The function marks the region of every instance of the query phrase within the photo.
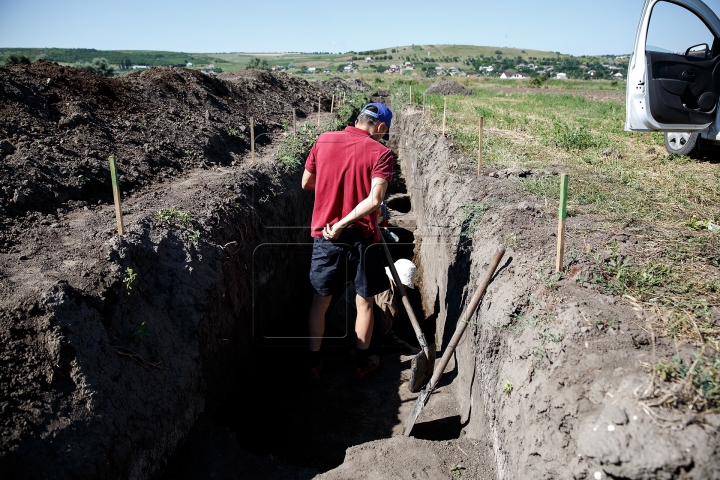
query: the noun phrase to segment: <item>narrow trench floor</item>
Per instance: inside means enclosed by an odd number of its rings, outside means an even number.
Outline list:
[[[238,402],[243,421],[229,428],[207,417],[200,420],[171,463],[166,478],[185,479],[210,478],[216,479],[257,478],[310,479],[326,471],[322,478],[458,478],[453,469],[462,474],[461,478],[494,479],[494,457],[490,440],[477,440],[464,437],[453,388],[454,367],[452,363],[425,408],[413,431],[413,438],[402,437],[404,422],[416,403],[417,394],[411,393],[404,384],[408,377],[411,357],[398,354],[382,355],[380,368],[362,382],[353,378],[354,355],[346,349],[336,348],[325,351],[323,377],[320,386],[305,385],[300,352],[284,350],[266,360],[262,384],[256,378],[247,385],[246,398]],[[346,458],[346,450],[355,447]],[[368,465],[368,453],[374,458]]]

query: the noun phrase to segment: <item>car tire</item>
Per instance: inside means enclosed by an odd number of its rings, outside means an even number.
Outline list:
[[[666,150],[671,154],[683,156],[694,156],[697,154],[699,143],[699,133],[679,132],[665,132],[664,137],[664,142]]]

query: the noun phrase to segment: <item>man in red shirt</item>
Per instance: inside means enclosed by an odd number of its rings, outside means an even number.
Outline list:
[[[392,177],[393,165],[393,153],[378,141],[382,138],[387,140],[393,113],[382,103],[370,103],[363,108],[354,126],[338,132],[326,132],[320,136],[310,151],[302,180],[302,188],[316,191],[311,228],[311,234],[314,240],[310,277],[315,292],[309,314],[310,348],[309,358],[310,378],[318,381],[323,365],[319,354],[325,327],[325,315],[334,294],[341,294],[348,279],[355,284],[357,315],[356,320],[357,352],[356,378],[363,378],[379,366],[379,357],[370,353],[369,349],[373,326],[373,296],[390,288],[389,281],[385,274],[381,246],[376,244],[380,235],[377,225],[377,213]]]

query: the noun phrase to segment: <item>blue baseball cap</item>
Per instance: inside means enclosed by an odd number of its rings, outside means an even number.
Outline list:
[[[389,140],[389,131],[393,115],[390,109],[385,105],[381,103],[370,103],[365,106],[359,114],[367,114],[374,118],[375,118],[384,123],[385,123],[388,128],[388,132],[381,138],[384,140]],[[366,109],[371,106],[375,106],[378,110],[378,114]]]

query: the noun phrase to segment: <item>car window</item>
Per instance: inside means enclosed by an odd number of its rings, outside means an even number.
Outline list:
[[[646,50],[667,53],[674,53],[682,55],[691,47],[701,44],[707,44],[708,48],[712,48],[714,40],[713,34],[701,19],[696,15],[683,7],[662,0],[654,6],[651,15],[646,45]],[[707,4],[712,8],[713,4]]]

